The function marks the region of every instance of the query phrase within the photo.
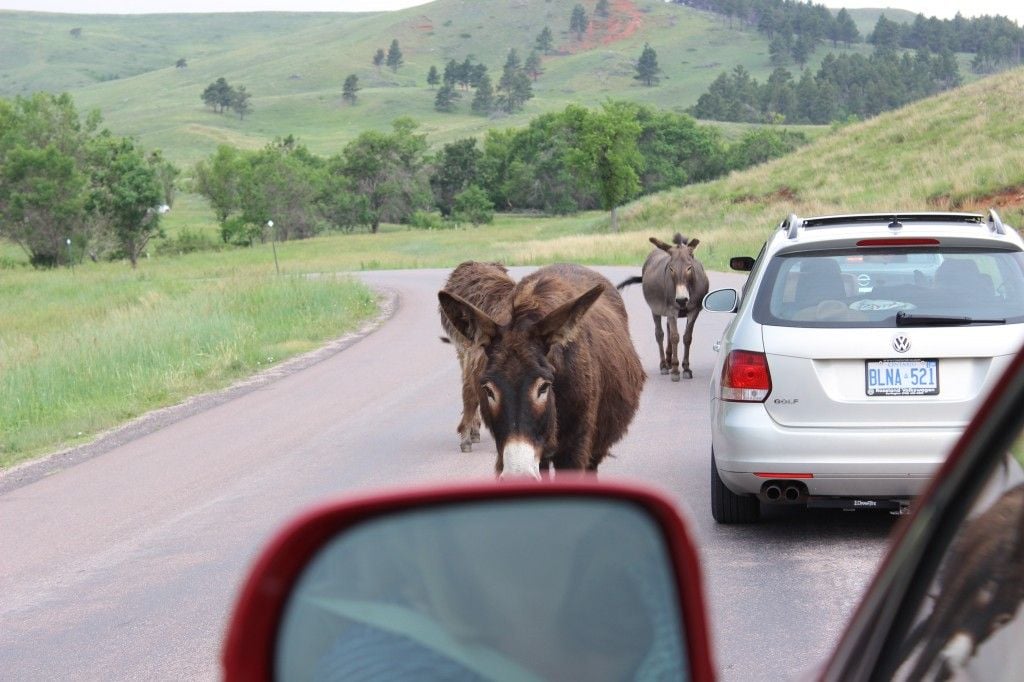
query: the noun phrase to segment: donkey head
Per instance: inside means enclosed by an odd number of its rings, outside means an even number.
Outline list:
[[[496,472],[501,479],[507,476],[529,476],[539,480],[541,463],[554,453],[559,438],[555,390],[573,380],[565,372],[560,376],[553,356],[576,337],[581,319],[603,292],[603,287],[599,285],[546,313],[514,311],[510,323],[501,326],[485,313],[461,298],[444,290],[438,292],[441,309],[455,328],[485,351],[486,366],[477,388],[483,420],[495,438],[497,449]]]
[[[694,250],[700,242],[697,238],[687,241],[681,234],[676,233],[673,239],[673,244],[668,244],[655,237],[650,237],[649,241],[658,248],[666,252],[670,258],[667,267],[667,274],[671,279],[675,294],[674,299],[680,310],[684,309],[695,291],[696,279]]]

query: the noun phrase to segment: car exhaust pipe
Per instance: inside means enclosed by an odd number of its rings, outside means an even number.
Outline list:
[[[772,484],[767,486],[764,491],[764,496],[770,501],[778,501],[782,495],[783,492],[781,488],[777,485]]]
[[[788,485],[784,490],[784,496],[787,502],[798,502],[803,496],[803,491],[797,485]]]

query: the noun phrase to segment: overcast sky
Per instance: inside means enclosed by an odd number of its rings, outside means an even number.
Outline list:
[[[373,11],[392,10],[423,4],[427,0],[222,0],[215,2],[208,0],[0,0],[0,9],[11,9],[75,13],[185,13],[219,11]],[[1003,14],[1024,25],[1024,3],[1020,0],[813,0],[829,7],[895,7],[942,18],[952,18],[958,10],[965,16],[984,14]],[[478,2],[501,2],[509,0],[474,0]]]

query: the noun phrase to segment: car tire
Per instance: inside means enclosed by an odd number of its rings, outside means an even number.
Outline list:
[[[722,524],[733,524],[752,523],[758,521],[760,514],[760,501],[754,496],[734,494],[724,483],[719,475],[713,451],[712,450],[711,465],[711,501],[712,515],[715,521]]]

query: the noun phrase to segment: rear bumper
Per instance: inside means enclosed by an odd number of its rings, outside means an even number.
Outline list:
[[[800,478],[810,496],[875,497],[911,497],[919,494],[962,432],[962,428],[802,428],[782,427],[769,417],[761,403],[730,403],[714,400],[712,404],[712,441],[719,474],[728,488],[738,494],[758,494],[766,481],[787,478],[779,475],[766,476],[762,474],[805,474],[811,478]]]

